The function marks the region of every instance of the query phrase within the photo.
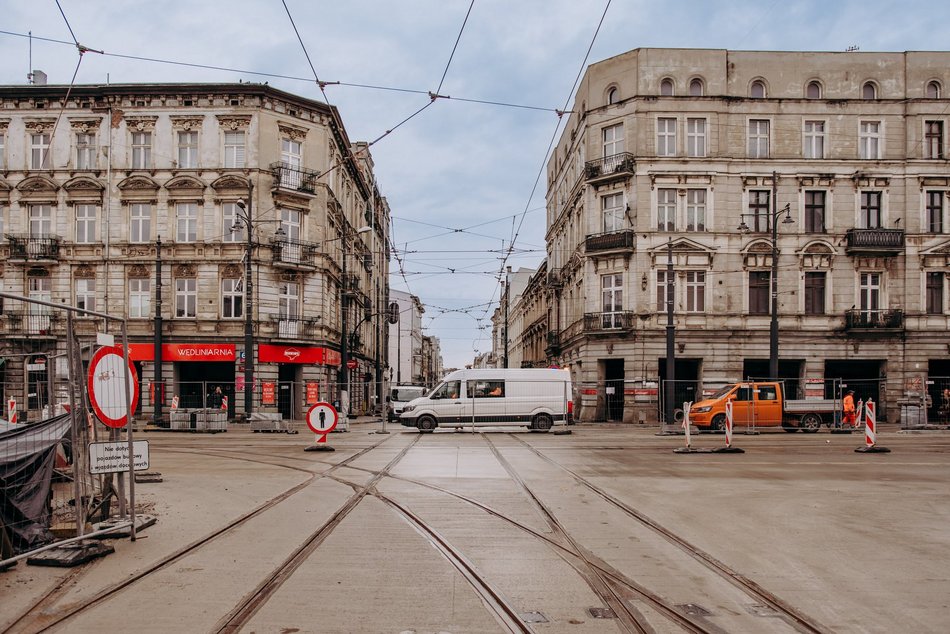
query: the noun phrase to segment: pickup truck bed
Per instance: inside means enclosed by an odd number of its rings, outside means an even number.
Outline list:
[[[799,400],[786,400],[784,404],[784,409],[786,413],[790,413],[803,414],[813,412],[819,413],[824,412],[832,412],[836,411],[836,399],[801,399]]]

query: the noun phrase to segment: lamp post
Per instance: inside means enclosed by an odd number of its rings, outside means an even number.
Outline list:
[[[779,215],[786,214],[781,224],[791,224],[795,222],[790,215],[790,204],[786,204],[782,209],[777,209],[776,190],[776,181],[775,172],[773,174],[772,209],[766,215],[769,221],[771,233],[770,313],[769,368],[769,379],[778,379],[778,322],[777,283],[778,261],[777,228]],[[751,230],[743,219],[738,228],[739,232],[746,233]],[[742,217],[751,216],[756,216],[756,214],[741,214]]]
[[[249,197],[247,203],[242,199],[236,200],[236,205],[239,211],[238,216],[231,228],[232,232],[239,230],[242,222],[247,232],[245,250],[245,269],[244,273],[245,281],[244,289],[245,293],[244,354],[244,403],[245,417],[249,418],[253,411],[254,367],[254,349],[253,310],[254,304],[252,267],[253,237],[252,196],[253,186],[249,184]],[[278,228],[276,236],[280,237],[283,233],[282,228]]]
[[[340,390],[340,416],[344,422],[344,428],[348,428],[347,418],[349,407],[349,396],[350,372],[347,366],[349,361],[348,346],[349,333],[347,327],[347,318],[348,308],[347,304],[349,280],[347,278],[347,236],[348,225],[344,223],[342,237],[342,252],[341,273],[343,281],[341,295],[341,341],[340,345],[341,357],[340,368],[338,372],[338,382]],[[354,235],[362,234],[373,230],[368,226],[363,226],[356,230]]]

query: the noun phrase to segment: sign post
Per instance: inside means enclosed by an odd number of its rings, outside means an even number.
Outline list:
[[[308,410],[306,419],[308,427],[317,435],[315,444],[307,447],[304,451],[334,451],[334,449],[327,444],[327,436],[337,425],[339,417],[337,410],[330,404],[325,402],[318,402]]]

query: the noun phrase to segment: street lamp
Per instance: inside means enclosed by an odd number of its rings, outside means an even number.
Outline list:
[[[242,199],[236,200],[236,205],[239,211],[234,223],[230,229],[232,233],[240,229],[242,222],[247,231],[245,250],[245,290],[244,361],[244,407],[246,420],[253,412],[254,339],[253,326],[253,288],[252,267],[253,235],[252,207],[250,194],[253,190],[249,186],[249,198],[247,202]],[[282,227],[277,227],[276,238],[281,239],[284,234]]]
[[[771,294],[770,315],[771,313],[770,326],[769,368],[769,379],[778,379],[778,322],[777,283],[778,261],[777,231],[778,217],[785,214],[782,224],[791,224],[795,222],[790,215],[790,204],[786,204],[782,209],[778,210],[774,187],[773,186],[772,210],[765,215],[769,221],[771,232],[771,263],[770,286]],[[746,233],[751,231],[743,219],[738,228],[739,232]],[[757,214],[741,214],[742,217],[749,216],[757,216]],[[773,184],[775,179],[773,174]]]
[[[341,362],[337,377],[340,390],[340,416],[344,421],[344,426],[348,428],[347,418],[349,407],[349,395],[350,373],[347,367],[348,361],[347,296],[347,287],[348,283],[347,274],[347,232],[348,225],[344,223],[342,239],[342,258],[341,273],[343,283],[341,293],[341,341],[340,346]],[[363,226],[355,231],[354,236],[372,231],[372,226]]]

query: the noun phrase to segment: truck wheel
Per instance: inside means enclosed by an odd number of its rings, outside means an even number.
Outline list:
[[[425,415],[420,417],[417,425],[420,433],[430,433],[434,430],[437,425],[437,422],[433,416]]]
[[[800,419],[799,426],[803,432],[810,433],[814,433],[818,431],[821,425],[821,418],[816,414],[807,414]]]
[[[726,423],[726,418],[725,414],[717,414],[712,418],[711,422],[710,429],[716,431],[724,431]]]
[[[553,424],[552,418],[548,414],[543,413],[536,415],[532,423],[531,429],[534,431],[546,431],[550,430]]]

